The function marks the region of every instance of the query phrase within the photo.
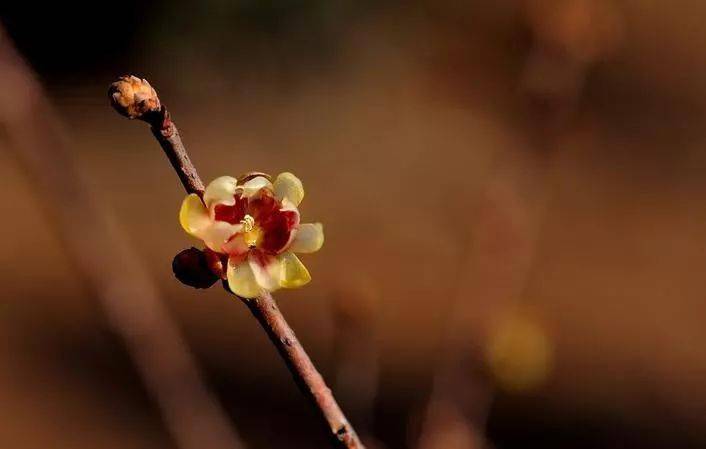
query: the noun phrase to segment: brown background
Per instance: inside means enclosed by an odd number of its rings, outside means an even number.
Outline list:
[[[169,107],[204,179],[254,170],[295,172],[308,192],[301,209],[305,221],[323,221],[327,240],[322,252],[304,259],[314,278],[309,288],[277,294],[282,309],[326,377],[336,384],[336,309],[362,317],[379,363],[379,387],[371,417],[375,434],[390,448],[413,447],[440,353],[439,342],[451,327],[494,388],[487,425],[490,444],[500,448],[551,447],[702,447],[706,442],[706,342],[704,289],[706,196],[703,108],[706,103],[706,4],[698,1],[570,0],[534,2],[223,2],[48,6],[38,18],[31,4],[0,6],[0,18],[43,82],[71,137],[74,155],[102,201],[113,210],[159,286],[214,390],[250,447],[326,447],[313,416],[271,346],[244,307],[215,288],[205,292],[182,287],[170,274],[171,257],[192,243],[179,227],[176,216],[183,192],[146,126],[121,119],[107,106],[106,89],[115,76],[130,72],[149,78]],[[0,152],[0,182],[4,193],[0,266],[0,446],[19,448],[160,448],[173,446],[120,341],[70,262],[28,179],[8,150]],[[498,334],[519,320],[531,329],[500,348],[512,361],[500,368],[485,356]],[[521,389],[511,385],[540,364],[539,376]],[[335,389],[344,409],[354,395]]]

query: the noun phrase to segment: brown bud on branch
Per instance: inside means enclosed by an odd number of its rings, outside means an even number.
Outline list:
[[[122,115],[131,119],[142,119],[146,113],[159,111],[161,107],[160,101],[154,88],[150,85],[148,81],[132,75],[119,77],[119,80],[111,84],[109,90],[109,94],[113,108]]]
[[[209,260],[205,253],[196,248],[192,247],[184,250],[175,256],[172,263],[172,269],[174,274],[177,279],[186,285],[199,289],[205,289],[211,287],[219,278],[209,266]]]
[[[155,90],[147,80],[131,75],[127,75],[119,78],[116,82],[112,83],[108,91],[111,104],[116,111],[129,119],[141,119],[150,125],[153,134],[161,146],[188,193],[195,193],[202,197],[204,190],[204,186],[187,154],[177,128],[171,120],[167,109],[160,101]]]

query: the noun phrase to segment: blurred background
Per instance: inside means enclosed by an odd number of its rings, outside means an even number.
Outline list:
[[[136,276],[124,263],[96,263],[101,273],[128,284],[142,274],[180,337],[173,346],[190,353],[202,375],[192,378],[210,392],[212,411],[235,429],[244,448],[327,448],[315,415],[293,383],[281,360],[245,307],[216,288],[193,291],[172,278],[172,256],[194,243],[181,231],[176,216],[184,191],[146,126],[120,118],[107,104],[107,85],[129,72],[148,79],[168,106],[203,180],[250,171],[294,171],[303,181],[308,194],[301,207],[304,221],[323,221],[327,231],[323,251],[303,259],[314,279],[308,288],[276,294],[282,310],[369,447],[394,449],[531,448],[694,448],[706,446],[706,277],[706,133],[703,123],[706,100],[706,3],[694,0],[360,1],[335,0],[129,1],[83,4],[4,2],[0,7],[4,46],[14,45],[29,66],[11,57],[0,64],[0,184],[4,193],[0,269],[0,446],[16,448],[190,448],[169,425],[171,401],[160,403],[159,382],[145,381],[145,359],[134,355],[141,339],[115,319],[70,246],[87,234],[82,250],[109,262],[115,248],[130,248],[142,268]],[[77,196],[51,197],[43,183],[42,161],[28,165],[23,150],[44,148],[37,136],[55,142],[44,120],[60,120],[68,156],[100,211],[112,216],[122,240],[106,237],[80,215],[68,226],[54,219],[69,207],[93,216]],[[20,116],[27,97],[40,94],[54,109]],[[43,90],[23,81],[30,67]],[[139,306],[144,287],[125,296]],[[187,406],[180,416],[205,417]]]

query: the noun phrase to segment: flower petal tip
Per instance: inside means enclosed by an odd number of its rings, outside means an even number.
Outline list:
[[[203,198],[205,205],[210,208],[215,204],[224,204],[231,205],[235,202],[234,197],[237,187],[237,182],[236,178],[229,176],[222,176],[215,179],[207,185]]]
[[[179,214],[179,220],[182,227],[187,233],[193,236],[198,236],[199,232],[209,225],[210,222],[207,209],[201,200],[198,195],[192,193],[185,198],[182,203]]]
[[[296,288],[301,287],[307,284],[311,281],[311,276],[309,272],[297,256],[290,252],[286,252],[279,256],[282,264],[282,277],[280,281],[280,286],[284,288]]]
[[[304,191],[302,182],[293,174],[289,172],[283,172],[277,176],[273,184],[273,186],[276,198],[280,200],[288,199],[294,206],[298,206],[301,202],[304,196]]]
[[[320,223],[306,223],[300,225],[293,240],[289,250],[296,253],[314,253],[321,249],[324,243],[324,238],[323,225]]]
[[[228,286],[235,295],[245,298],[254,298],[258,296],[262,293],[262,289],[257,282],[254,274],[250,266],[247,262],[243,262],[235,264],[229,261],[227,272],[227,276]]]

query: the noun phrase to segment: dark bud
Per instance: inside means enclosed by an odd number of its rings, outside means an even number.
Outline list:
[[[192,247],[184,250],[177,254],[173,260],[172,265],[173,272],[176,278],[183,283],[194,288],[205,289],[211,287],[219,278],[212,270],[209,265],[209,261],[204,252],[196,248]]]

